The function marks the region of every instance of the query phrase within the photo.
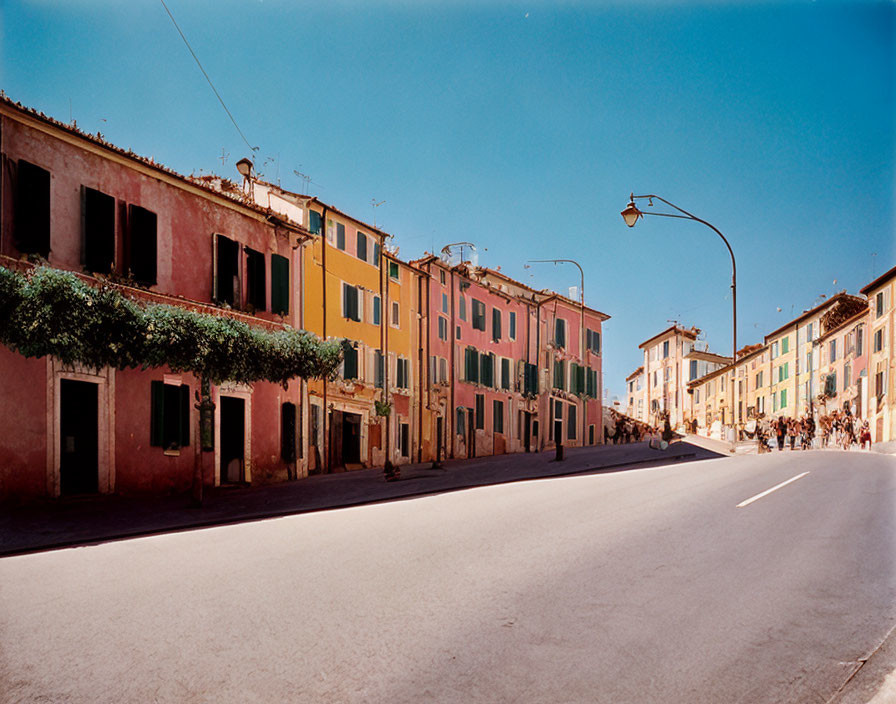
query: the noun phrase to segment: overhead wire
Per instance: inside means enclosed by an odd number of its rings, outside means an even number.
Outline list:
[[[184,34],[177,23],[173,15],[164,0],[160,1],[181,37],[206,79],[234,126],[247,146],[253,151],[258,151],[259,147],[251,145],[248,141],[221,97]]]

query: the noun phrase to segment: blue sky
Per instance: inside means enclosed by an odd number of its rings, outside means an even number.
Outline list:
[[[165,0],[255,152],[255,163],[265,177],[295,191],[307,190],[295,170],[311,177],[310,193],[392,233],[405,260],[460,239],[477,243],[481,262],[533,286],[565,291],[580,281],[575,266],[537,264],[525,269],[527,259],[573,258],[584,267],[587,304],[611,315],[604,333],[604,387],[621,396],[626,375],[641,363],[637,345],[675,321],[703,328],[712,351],[731,353],[730,258],[714,232],[699,223],[647,217],[630,231],[619,216],[630,192],[657,194],[719,227],[732,244],[738,264],[738,343],[754,343],[833,290],[856,290],[896,264],[894,213],[896,141],[896,5],[892,2],[680,2],[415,1]],[[207,84],[159,1],[7,0],[0,7],[0,87],[12,98],[184,172],[213,172],[235,178],[234,162],[251,154]]]

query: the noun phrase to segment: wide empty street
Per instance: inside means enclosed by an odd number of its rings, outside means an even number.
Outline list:
[[[426,497],[0,559],[0,699],[5,702],[677,702],[827,702],[896,625],[896,458],[875,453],[812,451],[706,460],[682,465],[506,484]]]

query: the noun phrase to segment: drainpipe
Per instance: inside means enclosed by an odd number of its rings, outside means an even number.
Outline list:
[[[424,364],[428,362],[429,356],[428,338],[425,352],[422,343],[423,339],[423,326],[424,322],[423,311],[422,276],[414,269],[414,273],[417,277],[417,338],[418,360],[418,375],[417,392],[414,396],[418,399],[417,436],[417,461],[422,463],[422,440],[423,410],[420,406],[419,400],[423,394]],[[431,410],[430,389],[427,385],[425,392],[425,410]]]
[[[321,229],[320,238],[322,250],[322,260],[321,283],[323,316],[322,329],[322,340],[327,341],[327,326],[326,261],[327,246],[326,233],[327,222],[326,217],[328,209],[324,204],[321,220]],[[330,469],[329,444],[328,434],[329,426],[328,419],[329,413],[327,402],[328,380],[326,375],[323,380],[322,439],[323,448],[322,457],[323,473],[329,473]]]
[[[454,315],[455,283],[455,273],[453,267],[450,270],[450,287],[452,303],[452,329],[450,333],[449,376],[450,401],[449,418],[449,422],[445,425],[450,428],[449,438],[451,438],[450,447],[450,456],[453,460],[455,456],[455,446],[456,430],[455,425],[457,416],[455,402],[455,361],[456,351],[455,347],[456,343],[454,329],[456,325]]]

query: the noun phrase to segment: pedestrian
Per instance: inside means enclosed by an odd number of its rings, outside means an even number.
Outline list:
[[[786,431],[786,423],[785,418],[781,417],[776,420],[776,431],[777,447],[778,451],[782,451],[784,446]]]
[[[860,447],[864,450],[867,442],[867,448],[870,452],[871,448],[871,436],[869,424],[868,424],[867,420],[863,422],[860,432]]]

